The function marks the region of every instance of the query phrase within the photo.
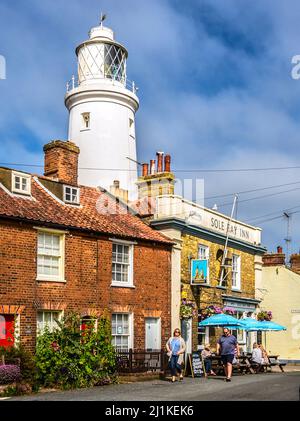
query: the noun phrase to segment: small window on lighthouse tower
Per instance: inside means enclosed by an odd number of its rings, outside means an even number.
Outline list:
[[[86,130],[90,129],[90,113],[82,113],[82,130]]]
[[[129,119],[129,135],[134,138],[135,138],[135,127],[134,120],[130,118]]]

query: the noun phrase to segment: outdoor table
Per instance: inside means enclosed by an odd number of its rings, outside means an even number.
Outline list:
[[[284,372],[284,371],[283,367],[287,364],[285,363],[281,363],[278,361],[279,355],[269,355],[268,358],[269,364],[266,366],[270,367],[271,372],[272,371],[272,367],[277,366],[279,367],[282,372]]]
[[[249,373],[254,374],[255,372],[251,365],[248,355],[241,355],[236,359],[239,361],[238,368],[242,374],[245,370],[245,374]]]
[[[255,372],[251,366],[251,364],[248,356],[246,355],[242,355],[237,358],[238,362],[238,364],[237,365],[233,364],[233,368],[237,368],[240,373],[244,373],[245,371],[245,374],[249,373],[254,374]],[[212,362],[212,368],[218,375],[222,373],[223,375],[224,373],[224,368],[222,362],[221,356],[217,355],[214,355],[210,357]]]

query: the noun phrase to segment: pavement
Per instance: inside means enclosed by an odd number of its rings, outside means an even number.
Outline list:
[[[300,367],[293,368],[288,367],[285,373],[274,372],[250,375],[235,375],[230,383],[226,383],[223,377],[195,378],[186,378],[181,382],[172,383],[167,380],[157,380],[120,384],[87,389],[68,391],[45,392],[27,396],[10,398],[9,401],[111,401],[115,402],[122,401],[230,401],[234,400],[249,401],[300,401]]]

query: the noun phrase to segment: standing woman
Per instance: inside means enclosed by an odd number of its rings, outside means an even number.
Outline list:
[[[166,345],[167,352],[169,357],[169,365],[171,370],[172,378],[172,382],[176,381],[177,371],[180,375],[180,380],[183,380],[182,369],[181,365],[183,361],[183,355],[186,349],[186,345],[184,340],[181,336],[181,332],[178,328],[174,330],[173,337],[170,337]]]

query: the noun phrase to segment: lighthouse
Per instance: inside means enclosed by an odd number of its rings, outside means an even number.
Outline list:
[[[139,101],[135,84],[127,79],[127,64],[128,52],[124,46],[115,41],[113,30],[103,25],[104,17],[101,17],[100,25],[91,29],[89,33],[89,39],[80,44],[76,49],[78,64],[78,75],[67,84],[67,92],[65,98],[65,104],[69,112],[69,128],[68,139],[76,144],[80,148],[79,165],[79,183],[83,185],[102,187],[109,191],[113,185],[118,185],[121,189],[128,190],[130,200],[135,198],[137,174],[137,164],[135,116],[139,106]]]

